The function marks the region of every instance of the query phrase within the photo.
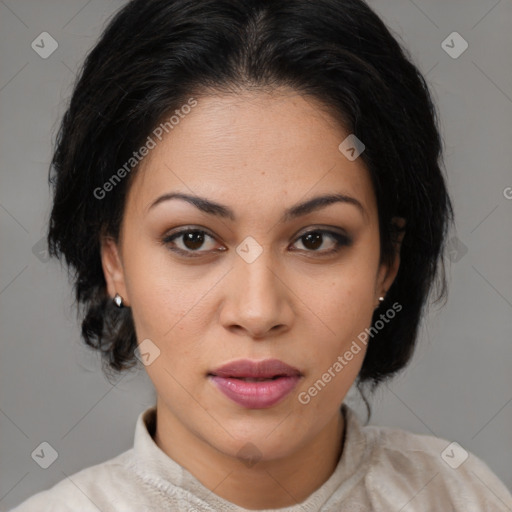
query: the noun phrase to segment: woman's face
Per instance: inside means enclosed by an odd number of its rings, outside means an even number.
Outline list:
[[[144,341],[148,373],[158,393],[159,418],[222,453],[233,456],[249,442],[264,460],[288,456],[317,438],[339,416],[339,407],[361,368],[367,347],[357,338],[369,325],[380,295],[385,295],[397,272],[398,259],[393,267],[379,266],[380,249],[376,200],[368,173],[360,157],[349,161],[337,147],[348,135],[314,101],[285,90],[280,94],[253,93],[198,97],[198,104],[147,154],[134,178],[127,198],[119,245],[104,243],[102,253],[109,294],[119,293],[132,309],[139,344]],[[274,358],[298,370],[298,374],[275,367],[263,367],[274,377],[251,383],[257,369],[237,364],[223,375],[217,368],[242,359],[256,362]],[[312,199],[335,194],[351,198],[344,201],[309,203]],[[201,209],[186,200],[166,197],[171,194],[184,194],[203,201]],[[220,206],[205,207],[207,201]],[[343,357],[350,350],[352,358]]]

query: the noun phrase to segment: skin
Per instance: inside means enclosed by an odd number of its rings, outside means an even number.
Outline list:
[[[298,400],[299,393],[311,387],[371,322],[373,312],[393,282],[399,267],[399,246],[393,265],[379,264],[380,244],[376,201],[369,174],[360,158],[350,161],[337,149],[348,133],[313,100],[283,88],[273,93],[254,92],[198,96],[198,105],[145,157],[129,189],[119,241],[103,238],[102,261],[109,294],[119,293],[132,310],[138,342],[148,338],[160,349],[160,354],[146,369],[157,391],[157,422],[155,442],[168,455],[219,496],[248,509],[286,507],[303,501],[332,475],[342,452],[343,417],[338,409],[363,364],[365,346],[306,406]],[[241,358],[257,360],[277,358],[299,369],[303,375],[295,390],[279,403],[266,409],[248,409],[230,401],[207,377],[207,373],[223,364]],[[280,219],[286,208],[316,196],[335,192],[356,198],[364,208],[364,214],[352,204],[339,202],[281,224]],[[207,198],[232,208],[237,220],[208,215],[183,200],[167,200],[148,208],[162,193],[181,192]],[[337,253],[321,256],[338,245],[327,233],[316,244],[300,237],[320,227],[349,235],[352,245],[342,245]],[[179,228],[201,228],[209,232],[202,243],[191,244],[182,236],[166,244],[161,241]],[[264,251],[250,264],[236,253],[236,249],[248,235],[254,238]],[[236,455],[248,442],[256,447],[259,460],[253,466]],[[190,258],[173,253],[171,247],[200,252],[200,257]]]

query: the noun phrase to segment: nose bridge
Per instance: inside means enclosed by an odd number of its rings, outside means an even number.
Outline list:
[[[247,258],[242,255],[236,263],[236,272],[241,294],[239,296],[245,300],[255,300],[254,306],[260,307],[270,301],[275,300],[276,292],[276,280],[275,271],[273,271],[273,259],[268,248],[255,255],[256,248],[250,247]],[[238,251],[244,251],[242,243]]]
[[[238,254],[235,260],[232,278],[234,282],[234,292],[230,293],[229,308],[229,313],[225,320],[232,325],[237,325],[250,331],[252,336],[261,336],[274,327],[287,322],[284,316],[286,299],[283,294],[283,286],[277,274],[274,259],[269,249],[258,246],[250,239],[245,246],[243,241],[237,249]]]

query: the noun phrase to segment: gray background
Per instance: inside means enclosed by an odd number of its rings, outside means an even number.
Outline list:
[[[0,367],[0,510],[5,510],[79,470],[117,455],[132,446],[135,420],[141,411],[155,402],[154,390],[143,368],[110,383],[102,375],[97,357],[82,346],[66,273],[55,261],[47,261],[38,241],[44,236],[50,207],[47,172],[52,142],[79,63],[100,34],[109,16],[125,3],[120,0],[0,0],[0,139],[1,151],[0,224],[1,228],[0,301],[1,350]],[[372,0],[370,4],[403,41],[429,82],[440,110],[449,190],[454,202],[457,228],[449,237],[456,237],[448,264],[449,299],[445,308],[434,308],[422,326],[419,347],[407,370],[375,394],[373,424],[394,426],[455,441],[479,457],[512,489],[512,345],[512,221],[512,174],[512,78],[510,54],[512,47],[512,3],[508,0]],[[58,459],[47,469],[40,468],[31,457],[32,451],[45,440],[58,451]],[[58,41],[58,49],[45,60],[30,47],[33,40],[45,30]],[[470,44],[467,50],[456,59],[448,55],[440,44],[455,30]],[[352,394],[348,400],[364,417],[362,404]]]

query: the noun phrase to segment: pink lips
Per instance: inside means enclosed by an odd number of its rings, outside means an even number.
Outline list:
[[[236,403],[245,407],[255,409],[269,407],[279,402],[294,389],[301,377],[300,371],[276,359],[269,359],[261,361],[253,361],[245,359],[234,361],[222,366],[211,372],[209,376],[221,392]]]

